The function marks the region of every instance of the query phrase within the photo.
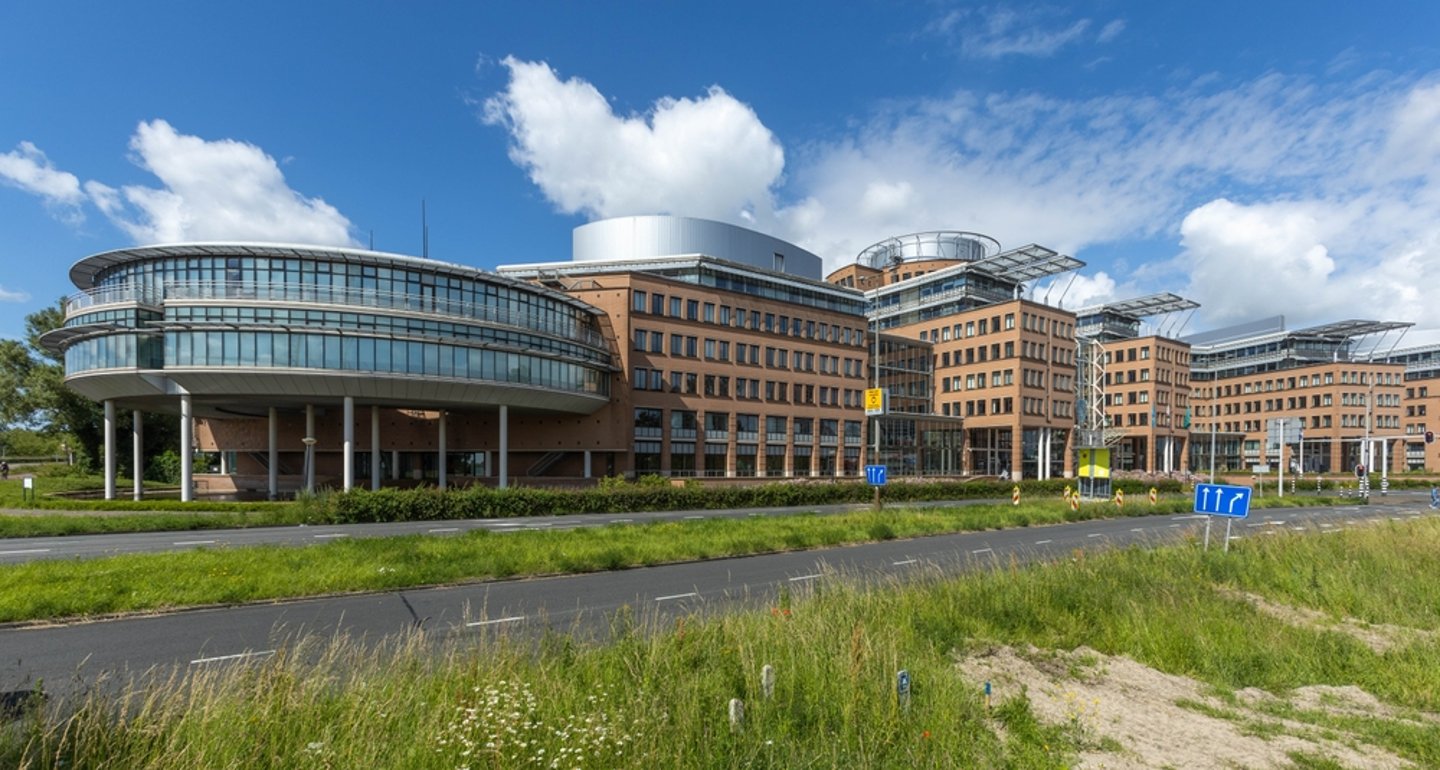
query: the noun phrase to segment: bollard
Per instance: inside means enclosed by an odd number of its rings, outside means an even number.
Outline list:
[[[1078,493],[1071,495],[1069,503],[1071,510],[1078,513],[1079,507],[1080,497]]]
[[[732,733],[739,733],[743,726],[744,714],[744,705],[742,700],[737,698],[732,698],[729,702],[729,720]]]
[[[1158,489],[1152,486],[1149,490],[1149,503],[1153,506],[1157,503],[1158,499]]]
[[[900,670],[897,674],[897,700],[902,710],[908,711],[910,705],[911,683],[910,677],[907,670]]]
[[[992,689],[991,682],[985,681],[984,688],[985,706],[987,711],[991,709],[992,703]]]
[[[1115,503],[1117,508],[1123,508],[1124,502],[1124,497],[1123,490],[1116,490],[1115,497]]]
[[[1018,506],[1020,502],[1020,488],[1016,484],[1012,490],[1012,505]]]
[[[763,695],[767,700],[773,697],[775,681],[775,671],[772,665],[766,663],[761,670],[761,684]]]
[[[1063,500],[1069,502],[1072,496],[1072,489],[1069,485],[1065,485],[1063,493]]]

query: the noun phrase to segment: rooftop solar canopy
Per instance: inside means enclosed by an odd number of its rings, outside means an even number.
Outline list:
[[[1160,293],[1141,297],[1085,307],[1075,311],[1077,318],[1104,313],[1113,313],[1137,319],[1174,312],[1199,308],[1199,303],[1172,293]]]
[[[968,263],[968,269],[978,269],[1000,278],[1020,283],[1083,268],[1087,263],[1036,244],[1032,244]]]
[[[1352,319],[1297,330],[1291,333],[1315,336],[1329,337],[1350,338],[1407,328],[1414,325],[1409,322],[1389,322]]]

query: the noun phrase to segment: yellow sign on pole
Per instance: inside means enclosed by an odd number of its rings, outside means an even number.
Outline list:
[[[1110,478],[1110,450],[1106,448],[1080,448],[1078,452],[1078,476],[1086,478]]]
[[[864,391],[864,398],[865,412],[867,416],[876,416],[885,414],[885,393],[883,388],[869,388]]]

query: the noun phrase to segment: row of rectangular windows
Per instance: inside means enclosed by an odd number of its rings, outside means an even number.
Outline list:
[[[724,327],[752,330],[850,346],[863,347],[865,335],[862,329],[804,319],[780,314],[735,308],[726,305],[636,289],[632,291],[632,312],[718,325]]]

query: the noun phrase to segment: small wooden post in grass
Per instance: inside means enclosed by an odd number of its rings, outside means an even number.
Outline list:
[[[738,698],[732,698],[729,702],[728,714],[731,732],[736,733],[740,732],[743,727],[743,723],[745,710],[743,701]]]
[[[762,669],[761,674],[761,681],[762,691],[765,698],[770,700],[773,696],[775,681],[775,670],[773,666],[769,664],[765,664]]]

